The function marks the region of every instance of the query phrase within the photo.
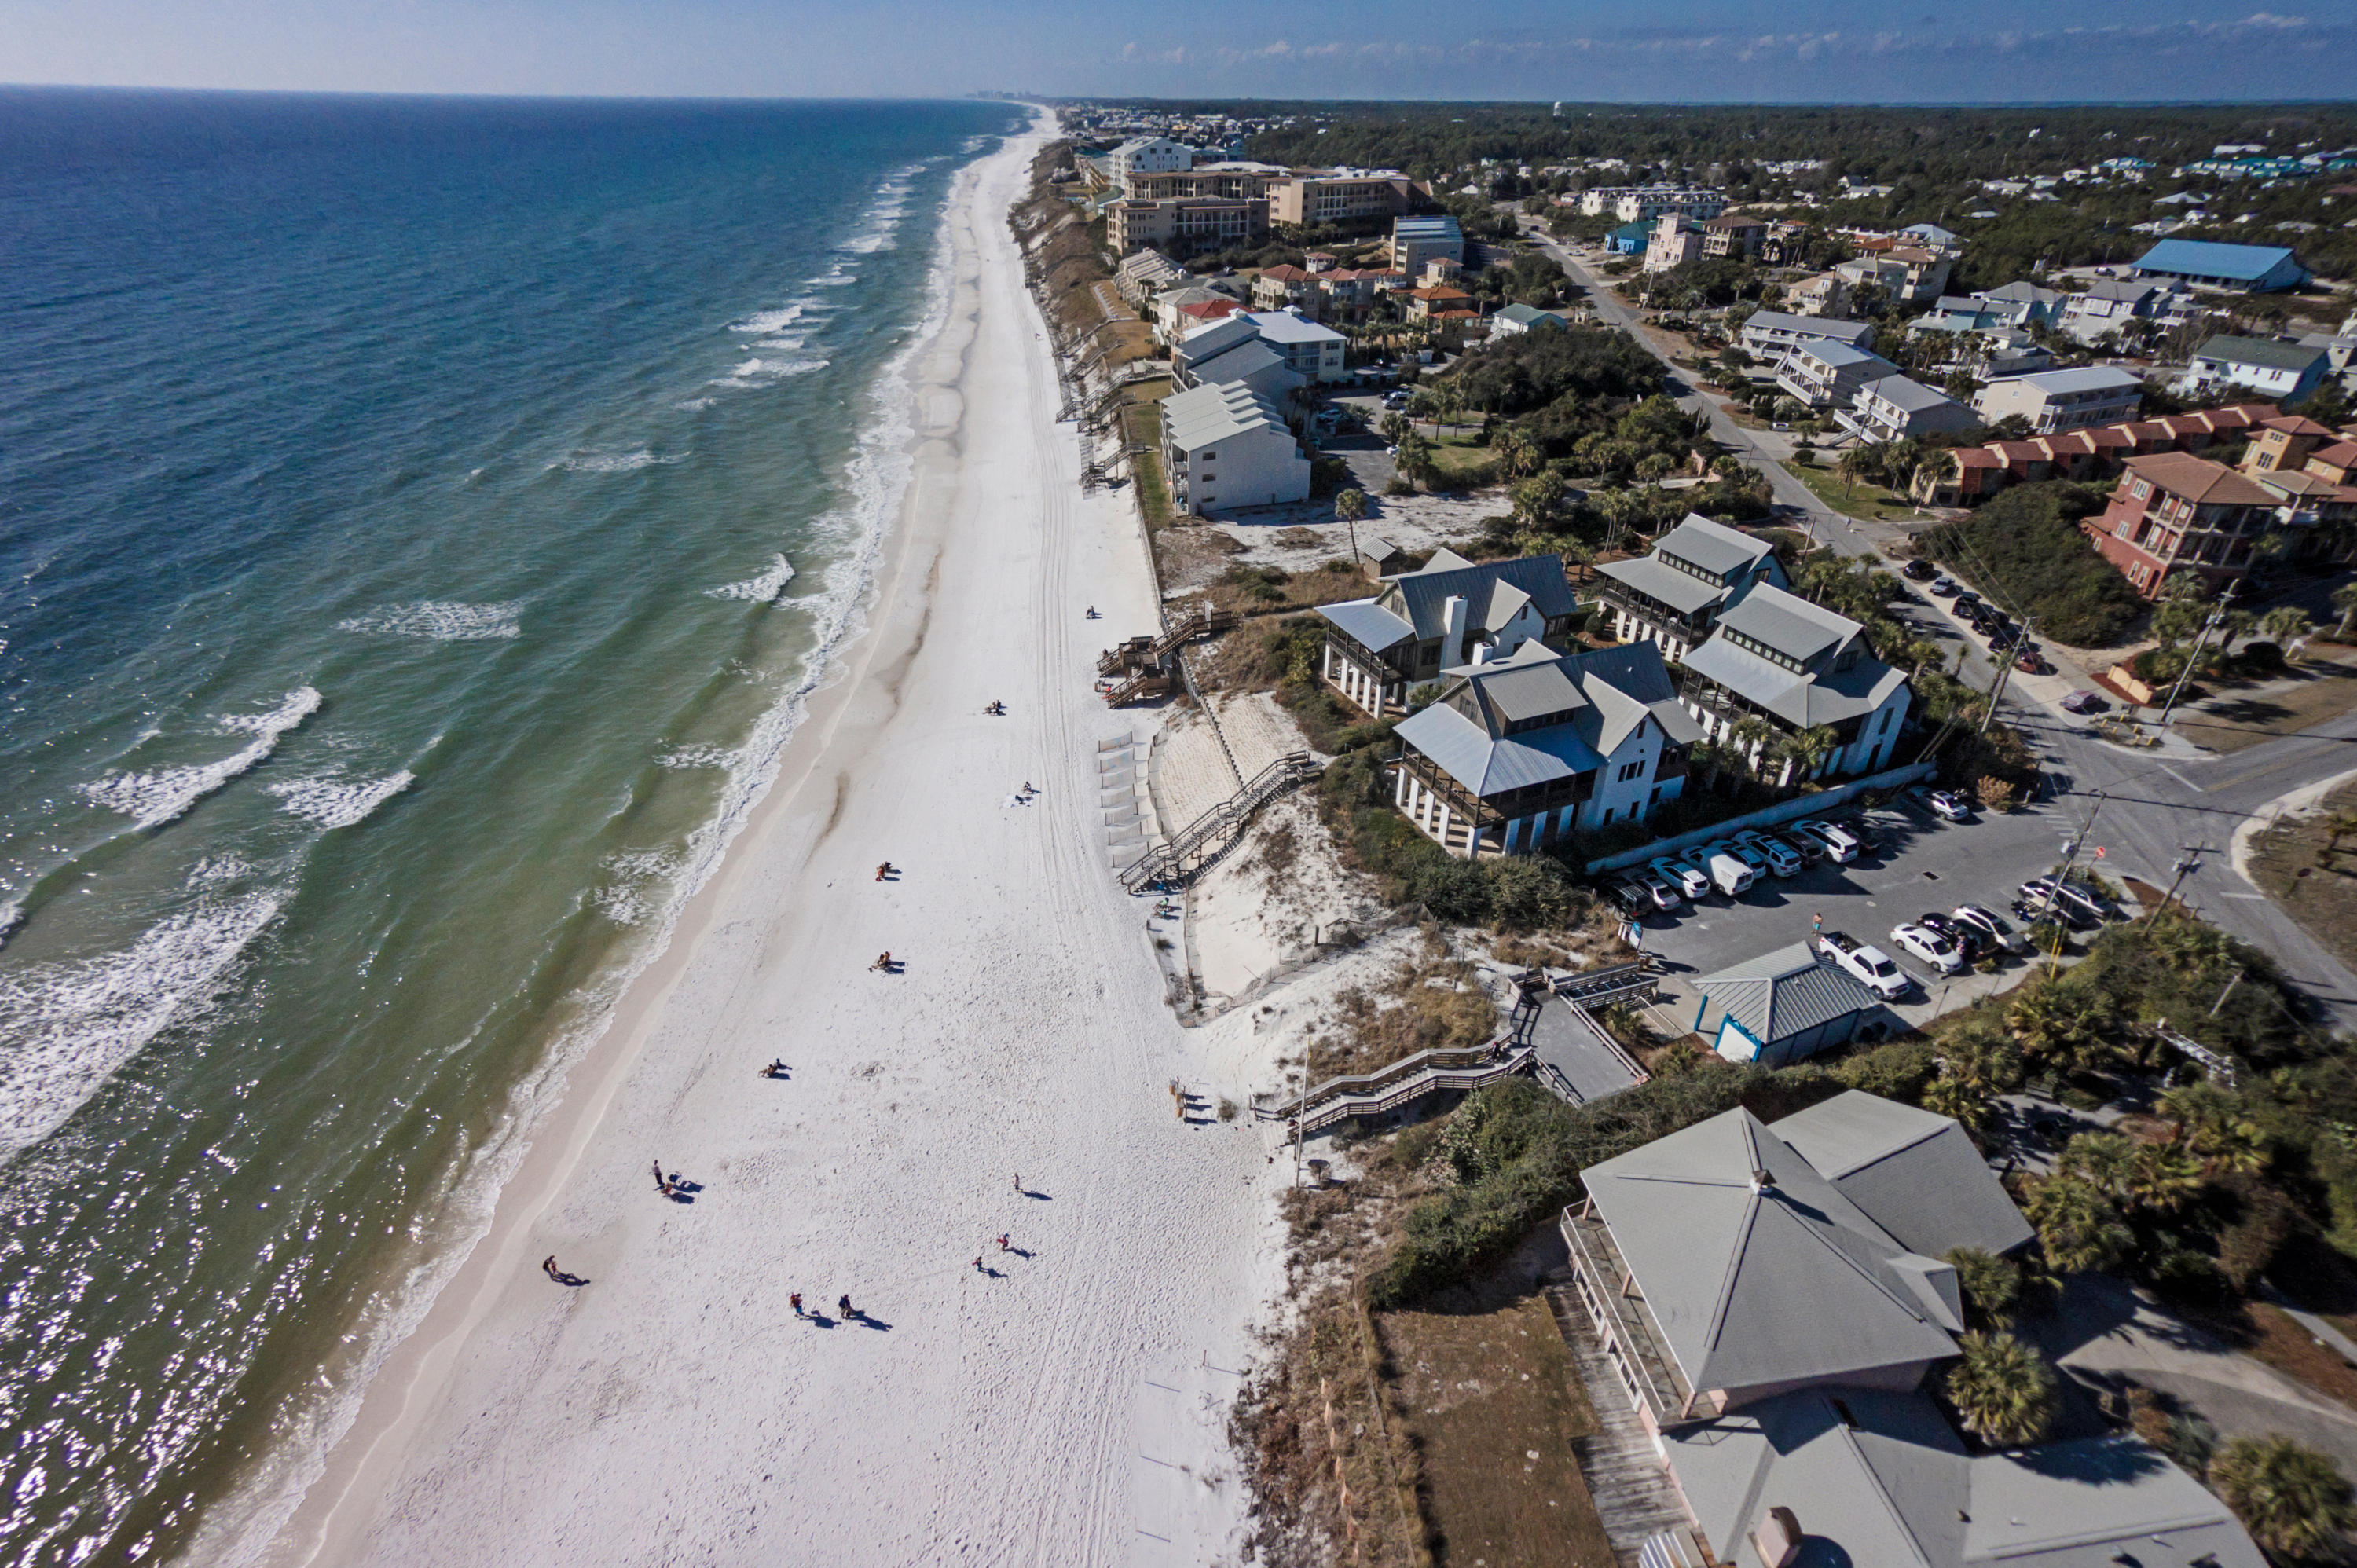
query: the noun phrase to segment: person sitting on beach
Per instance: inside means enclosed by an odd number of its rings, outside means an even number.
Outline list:
[[[1102,618],[1098,611],[1092,605],[1086,609],[1086,618],[1092,619]]]
[[[876,880],[881,882],[895,874],[896,868],[887,861],[878,865],[876,874]]]
[[[1003,715],[1005,712],[1005,706],[1002,701],[994,700],[985,710],[986,714],[993,715]]]
[[[888,950],[883,952],[871,967],[871,971],[891,972],[894,962],[891,953]]]
[[[766,1078],[783,1078],[788,1076],[789,1069],[782,1060],[773,1058],[772,1062],[760,1069],[760,1074]]]

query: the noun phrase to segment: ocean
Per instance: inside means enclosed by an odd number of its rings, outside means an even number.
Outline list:
[[[856,625],[885,517],[904,480],[899,361],[942,301],[935,255],[941,204],[956,171],[1023,122],[1011,104],[507,101],[0,89],[0,1561],[246,1560],[294,1501],[387,1345],[421,1315],[520,1152],[516,1135],[706,875],[767,779],[830,652]]]

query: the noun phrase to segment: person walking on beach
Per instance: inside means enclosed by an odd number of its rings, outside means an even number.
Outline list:
[[[996,1239],[998,1249],[1003,1252],[1010,1250],[1010,1242],[1008,1234],[1002,1233]]]
[[[669,1196],[670,1187],[662,1169],[658,1159],[652,1163],[652,1175],[658,1191]]]
[[[802,1302],[802,1295],[799,1293],[794,1293],[790,1295],[790,1305],[796,1318],[802,1318],[806,1316]]]
[[[1020,1181],[1019,1171],[1014,1175],[1013,1182],[1014,1189],[1018,1195],[1023,1193],[1024,1189]]]
[[[976,1273],[984,1272],[983,1256],[977,1255],[974,1262],[974,1267]]]
[[[838,1307],[839,1315],[847,1321],[856,1316],[850,1298],[846,1294],[839,1297]]]
[[[553,1280],[559,1279],[560,1275],[554,1255],[552,1254],[544,1259],[543,1266],[544,1273]]]

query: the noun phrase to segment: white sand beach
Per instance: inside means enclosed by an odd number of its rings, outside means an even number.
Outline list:
[[[1082,496],[1074,429],[1055,424],[1059,389],[1006,220],[1039,141],[1033,135],[962,175],[949,214],[954,287],[947,328],[917,355],[919,458],[903,522],[887,544],[869,628],[814,705],[770,796],[541,1126],[484,1239],[385,1369],[270,1554],[273,1562],[395,1564],[566,1563],[1200,1563],[1234,1559],[1245,1503],[1223,1434],[1255,1317],[1278,1283],[1272,1195],[1291,1170],[1249,1118],[1177,1120],[1168,1081],[1243,1099],[1258,1075],[1248,1014],[1189,1034],[1172,1020],[1139,901],[1124,897],[1107,865],[1097,746],[1149,721],[1104,708],[1091,688],[1098,649],[1157,623],[1145,544],[1126,495]],[[698,1185],[682,1202],[657,1194],[651,1161]],[[571,1289],[543,1276],[549,1254],[589,1283]],[[787,1300],[797,1290],[827,1322],[797,1321]],[[1027,779],[1042,791],[1032,805],[1005,803]],[[869,972],[886,949],[906,971]]]

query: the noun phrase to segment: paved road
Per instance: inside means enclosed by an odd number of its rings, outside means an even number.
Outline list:
[[[1624,330],[1662,361],[1668,374],[1670,392],[1684,408],[1707,414],[1712,437],[1768,476],[1774,502],[1792,522],[1803,524],[1843,554],[1853,555],[1882,551],[1902,535],[1898,530],[1875,528],[1832,510],[1709,397],[1697,391],[1682,370],[1638,326],[1638,317],[1532,217],[1523,215],[1524,235],[1581,286],[1599,318]]]

